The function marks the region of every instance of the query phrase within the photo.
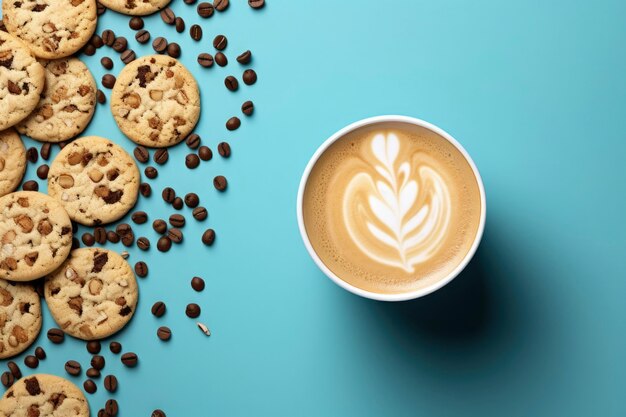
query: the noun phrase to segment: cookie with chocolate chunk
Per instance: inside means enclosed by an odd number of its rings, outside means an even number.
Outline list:
[[[107,139],[95,136],[88,136],[76,140],[64,147],[51,164],[48,176],[48,194],[56,199],[67,211],[71,219],[87,226],[106,224],[117,220],[125,215],[136,203],[140,179],[139,171],[133,159],[120,147]]]
[[[100,3],[106,7],[117,12],[129,15],[146,15],[154,13],[162,9],[169,4],[171,0],[100,0]]]
[[[20,39],[0,30],[0,130],[4,130],[16,124],[28,116],[39,102],[40,94],[43,90],[45,82],[44,69],[36,60],[26,45]]]
[[[136,143],[151,147],[165,147],[177,144],[190,134],[198,121],[200,110],[200,97],[197,83],[193,76],[180,62],[173,58],[159,55],[153,55],[140,58],[127,65],[120,73],[112,92],[111,101],[111,110],[116,121],[123,133]]]
[[[15,281],[31,281],[49,274],[61,265],[70,252],[72,241],[72,226],[69,216],[62,206],[54,199],[42,193],[29,191],[19,191],[0,198],[0,278]]]
[[[5,359],[20,353],[30,346],[37,337],[40,331],[42,322],[41,307],[40,298],[33,284],[25,283],[16,283],[0,279],[0,359]]]
[[[45,69],[46,79],[46,86],[39,102],[33,113],[15,127],[19,132],[37,140],[48,142],[59,142],[70,139],[83,132],[91,120],[95,110],[97,86],[94,79],[86,65],[77,58],[63,58],[61,59],[41,62]]]
[[[15,190],[20,183],[24,175],[26,167],[26,151],[21,139],[14,129],[11,128],[4,131],[0,131],[0,197],[5,195]]]
[[[123,328],[129,321],[134,313],[138,297],[138,288],[133,271],[130,266],[119,254],[105,249],[81,248],[73,251],[65,263],[47,278],[45,285],[45,296],[47,304],[54,319],[62,330],[68,334],[83,340],[94,340],[108,337]]]
[[[89,41],[95,30],[97,22],[96,15],[96,0],[25,0],[21,1],[2,1],[3,20],[8,32],[24,41],[36,57],[47,59],[55,59],[65,57],[73,54],[79,50]]]
[[[23,378],[15,382],[5,393],[0,402],[0,417],[25,417],[72,416],[89,417],[89,412],[88,402],[80,389],[69,381],[57,376],[45,374],[34,374]]]

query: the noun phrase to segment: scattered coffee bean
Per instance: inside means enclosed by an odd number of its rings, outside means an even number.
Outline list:
[[[129,224],[125,223],[120,223],[122,224],[117,225],[115,231],[122,237],[129,234],[132,234],[132,228]]]
[[[130,19],[129,23],[129,27],[134,30],[139,30],[143,28],[144,26],[144,22],[142,18],[138,16],[135,16]]]
[[[22,188],[25,191],[37,191],[39,190],[39,186],[37,182],[33,180],[30,180],[23,183]]]
[[[49,166],[46,164],[41,164],[37,169],[36,173],[37,177],[43,180],[43,179],[47,179],[48,174],[49,170]]]
[[[213,182],[214,186],[218,191],[222,191],[226,190],[227,186],[227,180],[224,176],[220,175],[219,175],[215,177],[214,176]]]
[[[198,55],[197,61],[201,66],[206,68],[211,67],[212,67],[214,63],[214,59],[212,55],[208,53],[202,53]]]
[[[134,51],[130,49],[129,49],[121,53],[120,58],[124,64],[128,64],[136,59],[136,55]]]
[[[83,47],[82,52],[83,53],[88,56],[92,56],[96,53],[96,49],[94,45],[90,44],[87,44]]]
[[[195,24],[191,26],[190,31],[190,35],[193,40],[197,41],[201,40],[203,34],[202,29],[200,25]]]
[[[254,105],[252,101],[247,101],[242,104],[241,109],[244,115],[249,116],[253,114],[254,110]]]
[[[237,129],[240,127],[241,123],[240,119],[238,117],[234,116],[235,117],[231,117],[226,123],[226,128],[230,131],[232,131]]]
[[[158,175],[158,171],[155,167],[149,166],[145,168],[144,172],[147,178],[151,179],[155,179]]]
[[[33,355],[29,355],[24,358],[24,364],[29,368],[34,369],[38,367],[39,363],[39,359]]]
[[[166,304],[160,301],[156,301],[153,305],[151,309],[152,314],[157,317],[161,317],[165,314],[166,310]]]
[[[96,2],[97,16],[100,16],[106,12],[106,7],[99,2],[98,1]]]
[[[92,367],[98,370],[102,370],[105,366],[105,359],[103,356],[99,355],[94,355],[92,358],[90,363]]]
[[[107,234],[106,230],[102,227],[96,227],[94,230],[94,237],[96,242],[100,244],[105,244],[107,240],[106,234]]]
[[[226,142],[219,143],[217,147],[219,155],[225,158],[229,158],[231,154],[231,149],[230,145]]]
[[[233,76],[230,75],[225,78],[224,83],[226,87],[229,91],[236,91],[238,88],[238,80]]]
[[[120,353],[122,349],[122,345],[118,342],[114,341],[112,341],[109,346],[110,347],[110,351],[115,354],[119,354]]]
[[[142,196],[147,197],[149,197],[150,196],[152,191],[151,188],[150,184],[146,183],[141,183],[139,187],[139,190]]]
[[[110,399],[106,401],[105,406],[105,410],[107,417],[116,417],[119,411],[119,407],[117,401],[114,399]],[[136,365],[136,362],[137,358],[135,354],[124,354],[127,355],[134,355],[134,362],[132,365],[125,362],[122,362],[126,365],[132,367]],[[129,363],[133,361],[129,360]]]
[[[176,17],[175,22],[175,27],[177,32],[180,33],[184,32],[185,28],[185,24],[184,20],[180,17]]]
[[[38,150],[34,147],[30,147],[26,152],[26,156],[28,161],[32,163],[36,163],[38,159],[39,155]]]
[[[65,369],[67,373],[73,376],[78,376],[81,372],[81,364],[74,360],[68,360],[65,365]]]
[[[96,392],[97,391],[97,387],[94,381],[90,379],[87,379],[83,384],[84,389],[87,393],[92,394]]]
[[[136,211],[138,212],[134,212],[131,216],[132,221],[137,224],[143,224],[147,221],[148,217],[147,213],[143,211]]]
[[[8,368],[12,375],[15,379],[19,379],[22,377],[22,373],[19,367],[16,362],[10,360],[7,364]]]
[[[243,76],[243,80],[246,85],[252,85],[256,83],[257,79],[257,75],[255,71],[251,69],[248,69],[244,71]]]
[[[72,239],[71,251],[72,250],[74,250],[80,248],[80,241],[74,236]]]
[[[142,29],[135,34],[135,40],[141,44],[145,44],[146,43],[150,40],[151,35],[150,34],[147,30]]]
[[[42,347],[38,346],[35,350],[35,355],[38,359],[43,360],[46,358],[46,353],[44,349]]]
[[[63,342],[65,336],[64,332],[60,329],[56,328],[51,328],[47,333],[47,337],[51,342],[55,344],[59,344]]]
[[[212,4],[207,2],[201,2],[197,7],[197,12],[200,17],[207,18],[211,17],[214,13],[214,8]]]
[[[139,237],[137,240],[137,247],[141,250],[145,251],[149,250],[150,246],[150,241],[145,237]]]
[[[118,243],[120,240],[120,238],[118,234],[114,231],[108,231],[107,234],[107,240],[112,243]]]
[[[166,232],[167,228],[167,224],[164,220],[160,219],[156,219],[152,224],[153,228],[157,233],[162,234]]]
[[[212,152],[210,148],[206,146],[201,146],[198,151],[199,158],[204,161],[208,161],[212,159]]]
[[[138,360],[138,356],[134,353],[130,352],[126,353],[124,353],[121,358],[122,363],[127,366],[129,367],[133,367],[137,365]]]
[[[103,31],[101,36],[104,43],[105,44],[103,45],[112,46],[115,41],[116,37],[115,33],[112,30],[108,29]]]
[[[169,251],[172,245],[172,242],[169,237],[165,236],[162,236],[158,239],[157,244],[157,249],[162,252],[166,252]]]
[[[197,0],[184,0],[184,3],[188,5],[192,5],[196,3]]]
[[[200,136],[194,133],[191,133],[186,139],[186,143],[189,148],[194,149],[198,148],[200,144],[201,140]]]
[[[163,189],[162,193],[162,197],[164,201],[168,203],[172,203],[176,197],[176,194],[174,189],[170,187],[167,187]]]
[[[101,64],[105,69],[110,70],[114,67],[114,64],[111,58],[104,56],[106,57],[101,58],[100,63],[101,61]]]
[[[198,167],[200,161],[198,155],[194,154],[189,154],[186,156],[185,163],[188,169],[194,169]]]
[[[186,315],[190,318],[195,318],[199,317],[201,313],[201,309],[199,305],[195,303],[191,303],[187,305],[186,310]]]
[[[47,142],[43,144],[40,150],[40,154],[42,158],[43,159],[47,161],[50,158],[51,144]]]
[[[228,64],[228,60],[225,54],[221,52],[217,52],[215,56],[215,61],[219,66],[224,67]]]
[[[175,22],[176,17],[173,11],[168,7],[164,8],[166,9],[161,10],[160,15],[163,21],[164,22],[169,25],[173,25]]]
[[[168,43],[166,39],[162,37],[156,37],[152,43],[153,49],[158,53],[164,53],[167,49]]]
[[[183,202],[182,198],[178,197],[176,197],[172,203],[172,207],[177,210],[181,210],[183,207]]]
[[[192,213],[194,218],[199,221],[201,221],[205,220],[208,216],[208,212],[205,207],[195,207]]]
[[[171,331],[168,327],[164,326],[162,326],[158,328],[157,333],[158,338],[163,341],[168,341],[171,337]]]
[[[199,202],[199,198],[197,194],[195,193],[189,193],[185,195],[184,199],[185,205],[190,208],[194,208],[198,206]]]
[[[227,46],[228,41],[226,37],[226,36],[219,34],[221,35],[218,35],[214,38],[213,43],[214,48],[220,51],[224,50]]]
[[[118,384],[117,378],[113,375],[106,375],[104,379],[104,388],[108,391],[113,393],[117,390]]]
[[[254,9],[258,9],[262,8],[265,4],[265,0],[248,0],[248,5]]]
[[[100,370],[99,370],[95,368],[90,368],[86,371],[86,375],[90,378],[99,378],[101,375]]]
[[[225,10],[228,8],[229,4],[229,0],[214,0],[213,3],[214,9],[220,12]]]
[[[146,277],[148,273],[148,267],[146,263],[142,261],[138,261],[140,262],[135,263],[134,268],[136,274],[140,277]]]
[[[181,49],[180,47],[177,43],[173,42],[167,45],[167,54],[172,57],[175,58],[179,58],[181,54]]]
[[[185,218],[183,215],[179,214],[174,214],[169,217],[169,223],[174,227],[184,227],[185,223]]]
[[[110,89],[114,87],[116,81],[116,77],[114,75],[110,74],[105,74],[102,78],[102,85],[106,88]]]
[[[112,47],[115,51],[120,53],[126,51],[128,46],[128,43],[126,38],[122,36],[116,38],[112,46]]]
[[[152,412],[151,417],[166,417],[166,413],[159,409],[157,409]]]
[[[182,231],[176,228],[172,228],[168,230],[168,232],[167,236],[172,242],[177,244],[182,242],[183,240],[183,235]]]
[[[169,157],[169,153],[167,149],[165,148],[160,148],[154,153],[153,158],[154,162],[160,165],[164,164],[168,161]]]
[[[246,51],[239,55],[236,59],[240,64],[244,65],[250,63],[250,62],[252,58],[252,54],[250,50],[246,50]]]
[[[0,378],[2,385],[6,388],[10,388],[13,384],[15,380],[14,376],[10,373],[10,372],[7,371],[3,372]]]
[[[209,246],[213,245],[214,241],[215,241],[216,235],[215,231],[212,229],[208,229],[203,233],[202,237],[202,241],[205,245]]]
[[[94,235],[88,232],[84,232],[81,238],[81,239],[84,245],[88,246],[89,247],[93,246],[95,243],[95,239]]]
[[[98,103],[103,104],[106,102],[106,97],[103,91],[99,89],[98,89],[96,93],[96,99]]]
[[[200,292],[204,290],[205,286],[205,282],[202,278],[198,277],[193,277],[191,281],[191,286],[195,291]]]

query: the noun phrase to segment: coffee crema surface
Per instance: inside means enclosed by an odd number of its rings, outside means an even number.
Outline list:
[[[423,127],[401,122],[387,122],[358,128],[339,139],[324,151],[313,167],[306,183],[303,198],[303,220],[310,243],[322,262],[338,277],[357,288],[376,293],[393,294],[415,291],[430,285],[447,276],[461,263],[473,245],[481,220],[481,198],[480,189],[472,168],[462,153],[446,139]]]

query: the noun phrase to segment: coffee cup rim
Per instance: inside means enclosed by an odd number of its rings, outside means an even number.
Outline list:
[[[354,122],[334,133],[319,146],[309,161],[301,177],[297,197],[297,217],[300,234],[309,255],[324,274],[336,284],[348,291],[359,296],[375,300],[392,302],[416,299],[434,292],[448,284],[462,272],[473,257],[482,239],[486,220],[486,197],[482,178],[472,158],[462,145],[447,132],[435,125],[418,118],[400,115],[382,115],[367,118]],[[312,246],[304,223],[303,212],[303,198],[305,188],[312,170],[322,154],[334,143],[344,137],[348,133],[365,126],[389,122],[396,122],[412,124],[429,130],[441,136],[458,149],[470,166],[476,179],[480,193],[481,209],[480,218],[477,232],[471,247],[461,262],[448,275],[428,286],[414,291],[392,294],[384,294],[368,291],[355,286],[340,278],[325,265]]]

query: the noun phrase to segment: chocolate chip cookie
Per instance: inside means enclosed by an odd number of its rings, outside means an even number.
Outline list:
[[[139,171],[133,159],[120,147],[107,139],[95,136],[88,136],[76,140],[62,149],[51,165],[48,177],[48,193],[63,205],[72,219],[84,225],[99,225],[112,222],[124,216],[136,203],[140,179]]]
[[[0,417],[89,417],[89,409],[88,402],[79,388],[69,381],[53,375],[43,374],[34,374],[23,378],[15,382],[13,386],[6,391],[0,402]]]
[[[15,190],[21,181],[25,172],[26,166],[26,153],[25,148],[21,139],[14,129],[11,128],[4,131],[0,131],[0,197],[5,195]]]
[[[100,0],[101,4],[108,8],[127,15],[148,15],[163,9],[172,0]]]
[[[19,39],[5,32],[0,31],[0,131],[13,126],[28,116],[36,106],[44,87],[45,81],[44,69],[36,60],[26,45]]]
[[[69,216],[60,204],[54,199],[42,193],[29,191],[19,191],[0,198],[0,278],[16,281],[30,281],[45,276],[58,268],[67,257],[70,251],[72,242],[72,226]]]
[[[40,331],[42,322],[41,307],[40,297],[36,291],[34,285],[25,283],[15,283],[0,279],[0,359],[5,359],[20,353],[30,346],[37,337]]]
[[[25,0],[21,1],[2,1],[3,21],[9,33],[23,40],[38,58],[55,59],[71,55],[76,52],[88,42],[96,28],[96,0]]]
[[[152,55],[135,60],[122,70],[113,89],[111,99],[111,107],[113,115],[122,132],[136,143],[151,147],[166,147],[179,143],[193,130],[198,120],[200,112],[200,97],[197,83],[191,73],[176,59],[159,55]]]
[[[81,248],[73,251],[65,263],[47,278],[45,285],[45,298],[53,318],[66,333],[83,340],[93,340],[107,337],[117,332],[127,324],[134,313],[138,297],[138,288],[134,274],[130,266],[119,254],[105,249]]]
[[[85,64],[76,58],[63,58],[58,60],[46,61],[41,61],[45,69],[46,79],[45,89],[37,106],[31,115],[17,125],[16,127],[19,132],[37,140],[48,142],[60,142],[74,137],[81,133],[88,125],[94,113],[95,108],[97,87],[93,77]]]

